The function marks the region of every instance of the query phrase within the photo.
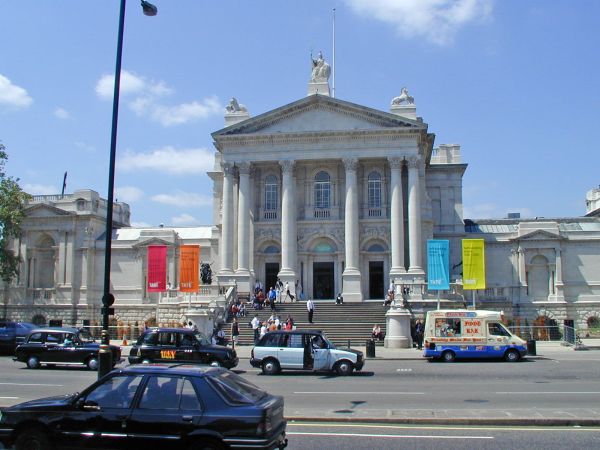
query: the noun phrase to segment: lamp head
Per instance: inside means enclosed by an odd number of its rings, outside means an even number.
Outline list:
[[[156,6],[147,1],[143,0],[141,0],[141,4],[143,11],[144,14],[148,16],[156,16],[158,11]]]

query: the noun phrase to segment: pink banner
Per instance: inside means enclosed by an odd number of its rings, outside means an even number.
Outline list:
[[[156,245],[154,246],[148,246],[148,257],[147,264],[148,268],[147,273],[147,292],[161,292],[166,291],[167,246],[163,245]]]

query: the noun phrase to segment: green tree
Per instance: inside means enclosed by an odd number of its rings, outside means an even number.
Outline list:
[[[19,256],[15,254],[9,247],[9,243],[11,239],[19,237],[21,231],[20,226],[25,215],[24,210],[26,203],[32,197],[21,189],[18,183],[19,179],[15,179],[6,175],[5,166],[8,156],[5,150],[5,146],[0,143],[0,276],[6,287],[18,273]]]

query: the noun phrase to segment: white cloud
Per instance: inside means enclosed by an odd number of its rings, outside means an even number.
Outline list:
[[[32,195],[55,195],[61,192],[62,188],[56,188],[58,187],[53,185],[33,184],[24,184],[22,188],[24,191]]]
[[[131,227],[136,228],[149,228],[153,226],[145,222],[131,222]]]
[[[132,203],[142,198],[144,194],[142,190],[136,187],[132,186],[123,186],[115,188],[115,195],[120,201],[128,203]]]
[[[60,107],[57,107],[54,112],[54,116],[60,119],[67,119],[71,118],[71,116],[69,112],[64,109]]]
[[[117,163],[117,169],[125,171],[131,171],[149,169],[171,174],[200,174],[212,170],[214,162],[214,156],[212,152],[203,148],[178,150],[172,147],[168,146],[163,148],[154,150],[149,153],[138,153],[126,151],[123,157],[121,157]]]
[[[493,0],[346,0],[347,4],[359,15],[365,15],[389,24],[396,28],[400,35],[410,38],[417,38],[422,37],[438,45],[445,45],[451,43],[455,35],[461,27],[468,23],[489,18],[492,12]]]
[[[25,89],[14,84],[6,77],[0,74],[0,105],[4,105],[16,108],[27,108],[33,101]]]
[[[170,94],[174,91],[163,81],[153,81],[127,71],[122,71],[121,78],[120,93],[121,97],[130,97],[128,105],[139,117],[146,117],[165,126],[169,126],[183,124],[223,113],[224,108],[219,102],[217,96],[212,96],[200,101],[187,102],[176,105],[166,105],[158,101],[160,98]],[[112,99],[114,94],[114,75],[103,75],[95,86],[96,94],[102,99]]]
[[[186,226],[201,225],[201,224],[197,219],[190,215],[185,213],[184,213],[179,216],[174,217],[170,220],[174,226]]]
[[[151,197],[152,200],[156,202],[173,206],[189,208],[189,207],[208,206],[212,205],[212,197],[207,196],[195,193],[190,193],[181,191],[177,191],[173,194],[159,194]]]

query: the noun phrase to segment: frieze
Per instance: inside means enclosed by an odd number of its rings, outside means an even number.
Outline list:
[[[273,226],[271,227],[263,227],[255,229],[255,240],[270,240],[281,241],[281,228]]]
[[[308,226],[299,228],[297,232],[298,243],[301,248],[304,249],[308,242],[313,239],[320,237],[327,237],[334,240],[338,248],[343,248],[345,236],[344,228],[340,227],[332,228],[331,226],[327,226],[323,224],[323,225]]]
[[[388,242],[390,230],[389,226],[382,225],[378,226],[367,225],[360,227],[360,232],[361,240],[364,240],[368,238],[374,238],[376,237]]]

